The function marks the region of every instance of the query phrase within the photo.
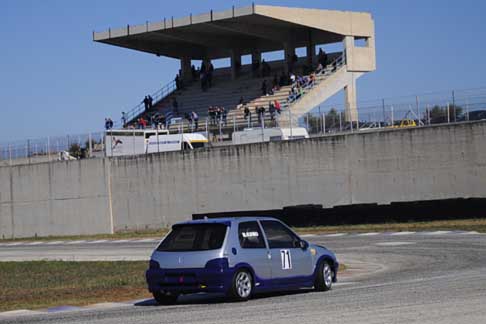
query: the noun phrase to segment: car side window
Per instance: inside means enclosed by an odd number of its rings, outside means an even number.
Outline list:
[[[241,248],[247,249],[251,249],[266,248],[262,233],[258,224],[255,220],[250,222],[245,222],[239,223],[238,230],[239,241]]]
[[[295,248],[299,246],[299,238],[289,230],[289,229],[279,222],[275,221],[261,221],[261,223],[265,232],[268,242],[270,248]]]

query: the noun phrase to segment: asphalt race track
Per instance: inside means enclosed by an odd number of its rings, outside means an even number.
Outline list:
[[[309,241],[320,243],[336,251],[341,262],[351,265],[351,269],[329,293],[305,292],[260,296],[248,302],[240,303],[227,302],[219,296],[198,296],[183,297],[177,306],[156,306],[151,299],[134,304],[117,304],[95,309],[87,309],[48,314],[0,315],[0,323],[159,323],[331,323],[447,323],[475,324],[486,323],[486,235],[473,233],[435,232],[429,233],[378,234],[321,236],[306,237]],[[0,260],[15,256],[27,259],[35,254],[60,259],[78,259],[75,255],[83,257],[79,259],[144,259],[148,256],[155,243],[151,242],[89,242],[91,243],[65,244],[0,246]]]

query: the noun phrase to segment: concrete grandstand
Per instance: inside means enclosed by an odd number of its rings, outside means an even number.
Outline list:
[[[134,123],[140,116],[149,119],[159,114],[171,119],[195,111],[203,121],[207,117],[209,106],[224,106],[228,112],[227,120],[239,125],[250,125],[249,119],[245,119],[241,97],[253,115],[256,107],[267,107],[264,117],[266,126],[288,127],[297,124],[299,118],[341,90],[345,90],[345,117],[347,122],[359,122],[356,101],[356,80],[365,73],[376,70],[374,22],[371,15],[367,13],[252,5],[220,12],[213,12],[176,19],[172,18],[157,22],[92,33],[94,41],[173,58],[180,59],[180,82],[177,87],[173,81],[162,91],[156,94],[154,107],[148,111],[139,106],[128,114],[128,123]],[[192,60],[200,60],[208,67],[213,59],[230,58],[231,67],[215,69],[211,76],[212,87],[205,91],[201,90],[199,70],[195,76]],[[295,81],[281,83],[266,93],[261,89],[264,79],[269,88],[284,75],[288,81],[292,74],[303,77],[306,81],[294,97]],[[316,46],[343,43],[343,52],[326,54],[325,64],[318,67],[323,62],[316,52]],[[262,63],[262,52],[284,51],[284,59],[266,63]],[[268,109],[269,103],[276,101],[280,103],[283,113],[272,120]],[[306,47],[306,57],[296,58],[296,48]],[[243,55],[251,55],[252,64],[242,65]],[[176,132],[181,127],[173,122],[169,129]],[[179,104],[175,110],[172,104],[174,100]]]

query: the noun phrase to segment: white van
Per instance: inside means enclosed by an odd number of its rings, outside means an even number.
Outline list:
[[[105,150],[106,156],[120,156],[137,155],[160,152],[177,151],[184,149],[192,149],[204,146],[208,142],[205,136],[198,133],[176,134],[169,134],[169,130],[141,129],[124,129],[122,130],[110,130],[105,133]]]
[[[150,136],[147,146],[146,153],[156,153],[161,152],[176,151],[184,149],[189,149],[190,150],[198,148],[203,148],[208,142],[207,138],[200,133],[182,133],[180,134],[164,135],[160,135]]]
[[[233,133],[232,142],[235,145],[265,142],[309,138],[308,131],[304,128],[247,128],[245,130]]]

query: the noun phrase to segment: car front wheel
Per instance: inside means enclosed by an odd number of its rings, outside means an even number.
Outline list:
[[[233,278],[230,293],[230,297],[235,300],[241,301],[245,301],[251,298],[253,291],[253,279],[251,273],[247,270],[240,270],[235,273]]]
[[[322,261],[319,265],[319,266],[316,279],[315,288],[316,290],[321,291],[327,291],[332,289],[332,285],[333,271],[328,261]]]

